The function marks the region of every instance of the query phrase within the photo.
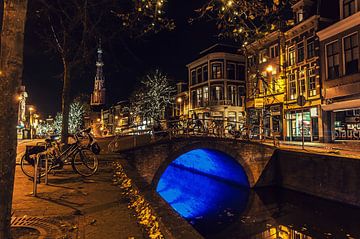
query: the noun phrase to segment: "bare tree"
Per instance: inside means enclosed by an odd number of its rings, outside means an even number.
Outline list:
[[[21,82],[23,66],[23,50],[24,32],[27,9],[27,0],[4,0],[4,13],[2,21],[1,42],[0,73],[0,108],[1,112],[0,117],[0,203],[0,239],[6,239],[11,238],[10,232],[10,228],[12,201],[15,167],[17,138],[16,129],[18,108],[17,95]]]
[[[35,11],[38,17],[38,21],[44,31],[39,34],[46,43],[50,50],[58,56],[63,68],[62,79],[63,82],[61,110],[63,115],[61,137],[62,141],[66,143],[68,134],[69,114],[71,98],[71,81],[75,78],[79,77],[80,73],[84,66],[88,64],[92,58],[96,42],[101,35],[101,31],[105,21],[111,14],[111,7],[114,6],[114,0],[69,0],[65,1],[61,0],[37,0],[37,8]]]

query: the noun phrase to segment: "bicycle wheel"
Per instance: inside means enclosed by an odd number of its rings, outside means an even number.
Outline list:
[[[32,179],[33,179],[34,173],[34,169],[35,159],[33,158],[26,159],[26,155],[24,154],[21,159],[20,162],[21,169],[24,174],[28,177]],[[45,175],[45,159],[40,159],[39,166],[40,171],[41,169],[40,177],[44,177]],[[51,160],[49,160],[49,170],[47,171],[50,171],[51,165]]]
[[[72,162],[72,166],[74,171],[83,176],[86,177],[93,176],[91,175],[95,174],[98,169],[98,161],[97,157],[91,150],[87,149],[79,149],[73,157]]]

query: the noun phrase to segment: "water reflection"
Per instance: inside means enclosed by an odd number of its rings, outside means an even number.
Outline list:
[[[324,238],[360,238],[360,209],[328,201],[287,190],[276,188],[268,188],[249,191],[246,176],[240,165],[228,156],[217,151],[205,150],[194,151],[180,157],[169,166],[161,177],[157,187],[157,192],[182,216],[197,230],[206,238],[267,239],[301,239]]]

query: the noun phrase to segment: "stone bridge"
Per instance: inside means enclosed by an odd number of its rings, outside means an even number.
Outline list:
[[[257,183],[262,173],[273,155],[276,148],[258,143],[245,141],[237,141],[229,139],[225,139],[209,137],[188,137],[184,138],[177,138],[170,140],[163,140],[120,152],[122,158],[126,158],[130,166],[137,171],[142,179],[150,185],[156,187],[157,184],[161,176],[170,163],[180,156],[194,149],[208,149],[220,151],[230,156],[240,164],[246,173],[250,187],[254,187]]]

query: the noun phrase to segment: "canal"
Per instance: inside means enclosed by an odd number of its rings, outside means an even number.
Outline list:
[[[157,192],[174,210],[184,218],[205,238],[226,238],[263,239],[267,238],[282,239],[338,238],[360,238],[360,209],[295,192],[278,188],[249,189],[249,184],[245,173],[240,164],[224,153],[213,150],[203,149],[197,149],[184,154],[171,163],[161,177],[157,186]]]

